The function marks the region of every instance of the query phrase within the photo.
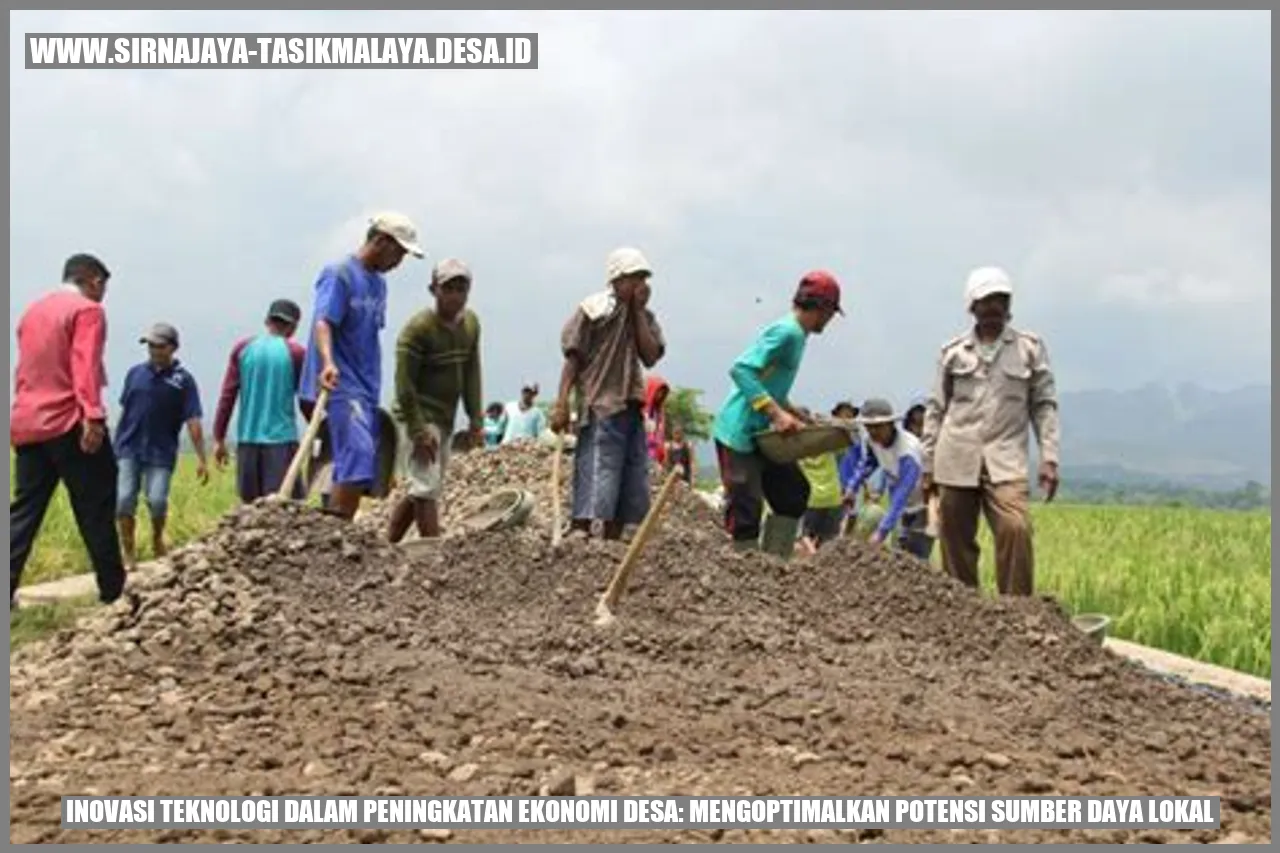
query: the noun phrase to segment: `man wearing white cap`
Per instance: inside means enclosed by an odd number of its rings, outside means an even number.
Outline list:
[[[1039,485],[1050,501],[1059,487],[1059,422],[1055,383],[1045,344],[1038,335],[1009,326],[1012,286],[1008,275],[997,267],[982,267],[971,272],[966,285],[966,306],[976,321],[971,330],[949,341],[941,350],[934,388],[927,402],[922,443],[926,493],[939,489],[940,539],[944,565],[951,576],[972,587],[978,586],[978,516],[985,513],[994,535],[998,590],[1001,594],[1030,595],[1035,585],[1029,498],[1028,430],[1034,431],[1040,447]]]
[[[644,369],[654,367],[666,352],[661,327],[648,307],[652,269],[644,255],[635,248],[621,248],[608,255],[605,274],[610,288],[582,300],[562,329],[561,346],[565,361],[550,424],[555,433],[565,433],[571,422],[569,396],[576,391],[579,405],[580,430],[576,438],[573,498],[573,529],[589,534],[593,521],[603,522],[605,539],[618,539],[625,525],[642,522],[649,508],[647,439],[642,408],[645,397]]]
[[[333,481],[329,510],[348,519],[354,516],[361,497],[374,482],[376,474],[378,415],[382,381],[380,334],[385,325],[387,298],[385,274],[396,268],[407,254],[423,258],[415,226],[402,214],[384,213],[371,218],[363,246],[355,253],[323,269],[316,283],[315,320],[303,370],[300,398],[313,406],[321,386],[330,391],[327,416],[333,455]]]

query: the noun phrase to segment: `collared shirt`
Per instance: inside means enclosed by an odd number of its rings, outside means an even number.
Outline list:
[[[755,434],[769,427],[769,421],[762,408],[770,399],[783,407],[788,404],[789,395],[796,378],[807,343],[807,334],[792,312],[765,327],[747,350],[735,361],[729,373],[734,384],[728,397],[717,414],[712,431],[715,440],[738,452],[752,454],[755,450]]]
[[[1041,460],[1057,463],[1059,458],[1060,429],[1055,381],[1044,342],[1033,333],[1006,327],[996,348],[982,348],[972,331],[954,338],[941,348],[934,387],[928,401],[922,442],[924,467],[938,484],[962,488],[978,487],[984,474],[995,484],[1029,479],[1028,433],[1033,430],[1039,442]]]
[[[353,255],[339,262],[326,266],[316,282],[315,321],[324,320],[330,325],[333,360],[339,372],[338,387],[332,394],[333,399],[356,399],[376,409],[381,395],[382,373],[380,333],[385,326],[387,303],[386,281],[383,275],[369,270]],[[315,339],[315,322],[313,322],[303,370],[300,396],[304,401],[315,402],[319,391],[319,376],[323,363]]]
[[[646,322],[658,344],[660,360],[666,349],[660,325],[653,313],[646,308],[633,320],[633,307],[617,299],[611,291],[591,295],[578,306],[562,328],[561,347],[563,356],[575,359],[578,369],[576,386],[579,396],[581,419],[589,413],[598,418],[607,418],[627,408],[629,404],[642,404],[645,396],[644,368],[652,368],[657,362],[647,363],[641,358],[636,340],[634,322]]]
[[[107,381],[103,358],[107,329],[105,312],[101,304],[85,297],[75,285],[63,285],[30,304],[20,317],[17,327],[17,363],[11,412],[11,446],[21,446],[39,443],[64,435],[86,420],[105,420],[106,414],[101,392]]]
[[[167,368],[158,368],[148,361],[134,366],[127,374],[120,398],[122,411],[115,440],[117,458],[134,460],[143,465],[173,469],[176,465],[181,427],[189,421],[203,417],[199,393],[194,377],[177,360]]]
[[[238,401],[241,405],[237,423],[236,440],[238,444],[287,444],[297,440],[297,418],[294,403],[305,352],[301,345],[282,336],[265,332],[254,337],[242,339],[233,346],[224,376],[213,429],[215,441],[225,441],[233,411]]]

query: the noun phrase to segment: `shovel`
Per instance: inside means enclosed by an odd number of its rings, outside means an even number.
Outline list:
[[[303,465],[303,461],[310,452],[321,425],[329,397],[329,390],[322,388],[319,394],[309,423],[280,488],[277,494],[273,496],[276,500],[288,500],[291,496]]]
[[[677,466],[669,474],[652,506],[639,527],[610,583],[597,606],[595,624],[601,627],[613,624],[615,620],[611,608],[615,607],[643,548],[644,544],[658,525],[658,521],[663,511],[676,482],[680,479],[680,471]]]
[[[561,485],[561,472],[563,456],[563,436],[556,432],[554,442],[554,454],[551,481],[551,500],[553,509],[552,548],[556,549],[560,546],[562,538],[562,508]]]

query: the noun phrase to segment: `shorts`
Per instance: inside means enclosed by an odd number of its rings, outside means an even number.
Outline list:
[[[638,406],[629,406],[626,410],[602,419],[590,414],[577,436],[574,455],[573,519],[637,524],[644,520],[650,506],[648,475],[648,449],[643,419]]]
[[[275,444],[243,443],[236,446],[237,469],[236,474],[238,495],[243,502],[248,503],[278,493],[298,448],[297,442]],[[292,498],[301,500],[305,494],[305,486],[301,474],[295,482]]]
[[[137,504],[142,486],[145,481],[146,500],[150,516],[154,520],[166,518],[173,470],[165,467],[141,464],[138,460],[120,458],[118,462],[117,487],[117,507],[116,514],[118,518],[133,518],[136,513]]]
[[[805,515],[811,487],[797,464],[775,464],[759,453],[741,453],[717,441],[716,448],[722,482],[726,496],[724,522],[726,528],[735,541],[756,541],[760,535],[762,519],[766,500],[774,515],[799,520]]]
[[[843,515],[843,507],[817,508],[807,510],[803,517],[803,535],[816,540],[818,544],[826,543],[838,537]]]
[[[378,415],[378,406],[370,401],[348,398],[331,398],[327,411],[328,431],[332,449],[333,467],[332,481],[335,485],[368,487],[374,483],[377,471]]]
[[[407,480],[409,497],[416,500],[439,501],[443,496],[443,488],[444,478],[451,452],[451,441],[445,441],[443,429],[436,425],[428,425],[427,428],[436,440],[438,450],[432,463],[424,465],[415,458],[413,443],[403,423],[397,425],[398,432],[397,451],[397,472]]]

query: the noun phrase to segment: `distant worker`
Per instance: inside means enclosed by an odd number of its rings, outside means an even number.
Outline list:
[[[536,441],[547,429],[547,419],[544,413],[536,404],[540,389],[538,382],[524,382],[519,399],[509,403],[505,408],[505,432],[502,440],[504,444],[525,441]]]
[[[899,541],[900,547],[925,561],[930,559],[934,544],[933,536],[929,532],[929,512],[923,488],[922,476],[918,495],[912,497],[909,508],[903,513]],[[921,397],[914,401],[908,408],[902,419],[902,429],[919,439],[923,437],[924,418],[927,405],[927,397]]]
[[[801,537],[806,551],[811,554],[816,552],[821,546],[839,536],[844,505],[839,476],[840,453],[832,452],[800,460],[799,465],[809,485],[809,495],[807,508],[802,518]]]
[[[670,390],[669,384],[661,377],[655,375],[649,377],[646,382],[644,410],[645,431],[649,458],[656,462],[661,466],[665,464],[665,455],[667,439],[666,406]]]
[[[758,549],[786,560],[794,551],[800,521],[808,507],[810,487],[798,464],[778,464],[765,457],[755,441],[756,434],[771,427],[782,434],[796,432],[804,425],[789,399],[810,335],[822,333],[836,313],[842,313],[840,287],[832,274],[818,270],[803,276],[792,298],[791,311],[763,328],[747,350],[736,359],[729,372],[733,386],[717,414],[712,429],[725,496],[725,524],[737,550]],[[762,533],[762,520],[766,500],[772,511]]]
[[[688,440],[682,425],[676,422],[672,428],[670,440],[666,444],[664,455],[665,470],[679,469],[681,473],[681,478],[687,485],[691,486],[695,483],[696,471],[696,462],[692,446]]]
[[[647,514],[650,505],[645,424],[643,410],[645,398],[644,369],[654,367],[665,355],[665,343],[660,325],[650,308],[652,268],[642,253],[634,248],[619,248],[606,259],[607,289],[586,298],[576,307],[562,329],[561,342],[564,364],[550,424],[552,430],[562,435],[571,425],[570,396],[576,392],[580,406],[578,431],[574,451],[572,530],[589,535],[594,522],[602,523],[604,539],[618,540],[626,524],[639,524]]]
[[[834,420],[842,422],[855,431],[855,438],[851,446],[838,456],[838,473],[842,504],[839,536],[848,536],[856,522],[857,498],[851,487],[861,464],[864,438],[857,420],[859,409],[853,402],[841,401],[836,404],[831,411],[831,416]]]
[[[12,393],[10,439],[14,452],[10,528],[11,609],[19,607],[17,595],[26,563],[59,483],[66,487],[74,521],[94,569],[100,603],[111,604],[123,596],[126,577],[115,519],[119,471],[107,428],[107,413],[101,392],[107,381],[103,359],[108,323],[102,306],[111,272],[93,255],[77,253],[66,260],[61,284],[26,306],[16,326],[17,359]]]
[[[421,538],[435,538],[441,534],[439,509],[454,436],[453,429],[460,401],[470,424],[462,442],[475,449],[483,443],[484,421],[481,374],[481,330],[478,316],[467,307],[473,273],[461,260],[445,259],[434,267],[430,289],[436,305],[411,317],[398,338],[396,354],[396,415],[400,432],[397,444],[401,469],[408,482],[408,493],[392,510],[387,537],[393,543],[400,542],[414,522]]]
[[[332,484],[327,501],[327,510],[345,519],[353,519],[363,495],[372,488],[377,478],[377,457],[382,369],[381,333],[386,322],[387,290],[385,275],[400,265],[406,254],[424,258],[415,227],[408,218],[392,212],[372,217],[363,244],[355,253],[324,267],[316,281],[312,331],[302,373],[300,396],[309,419],[322,387],[329,390],[326,418],[333,459]]]
[[[856,491],[876,470],[884,473],[885,489],[889,494],[889,506],[877,523],[870,537],[872,544],[884,544],[906,514],[924,508],[922,485],[922,456],[919,441],[912,433],[898,427],[891,404],[884,399],[867,399],[861,410],[860,421],[867,431],[866,451],[853,485]]]
[[[994,534],[997,583],[1000,594],[1031,595],[1034,587],[1034,561],[1029,503],[1028,430],[1034,431],[1040,447],[1039,484],[1048,501],[1054,498],[1059,484],[1059,419],[1055,383],[1045,344],[1038,335],[1010,327],[1012,287],[1008,274],[997,267],[974,269],[966,284],[965,304],[975,321],[973,328],[944,345],[939,356],[935,384],[927,404],[923,448],[926,493],[939,489],[940,537],[944,566],[954,578],[972,587],[978,587],[979,548],[976,537],[980,512],[985,514]]]
[[[236,431],[236,471],[237,491],[241,502],[249,503],[279,491],[298,448],[296,395],[305,355],[303,347],[292,339],[301,319],[301,308],[291,300],[279,299],[269,305],[263,333],[240,340],[233,346],[224,375],[213,427],[215,463],[221,468],[227,466],[229,455],[226,440],[231,418],[238,402],[240,407]],[[300,499],[306,492],[300,477],[291,494]]]
[[[136,561],[136,533],[135,514],[140,491],[145,484],[146,499],[152,526],[152,551],[157,559],[168,553],[164,537],[168,513],[172,478],[178,461],[180,436],[185,424],[197,458],[197,477],[202,486],[209,481],[202,426],[202,406],[196,380],[176,356],[179,345],[179,331],[168,323],[156,323],[139,341],[147,346],[148,360],[130,369],[125,378],[119,402],[122,408],[115,441],[115,450],[119,466],[117,519],[126,562],[132,567]]]
[[[490,403],[486,409],[484,423],[484,436],[486,448],[493,448],[502,445],[507,426],[507,421],[504,409],[504,405],[500,402],[495,401]]]

